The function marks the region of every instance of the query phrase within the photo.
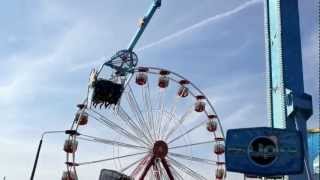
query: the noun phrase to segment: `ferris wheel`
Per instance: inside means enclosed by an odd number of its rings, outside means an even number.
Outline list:
[[[132,51],[121,51],[113,60],[113,66],[104,66],[98,71],[92,71],[86,101],[78,106],[79,109],[69,131],[69,136],[64,145],[64,150],[66,154],[66,165],[67,169],[63,174],[63,179],[73,180],[81,176],[80,168],[94,164],[111,162],[113,170],[126,174],[128,179],[135,179],[139,180],[148,179],[160,180],[165,179],[199,179],[203,180],[215,178],[220,180],[225,178],[224,155],[224,136],[219,118],[211,103],[202,91],[190,81],[177,73],[164,69],[152,67],[143,67],[133,68],[134,64],[114,68],[116,64],[124,58],[134,63],[137,57]],[[103,144],[108,148],[113,149],[113,153],[107,154],[102,159],[88,159],[82,162],[80,145],[89,142],[91,147],[97,144]],[[104,128],[106,133],[88,134],[97,132],[86,129],[93,129],[98,126]],[[131,72],[127,79],[124,72]]]
[[[63,173],[62,180],[74,180],[81,179],[91,165],[101,164],[113,172],[118,173],[118,179],[143,180],[177,180],[194,179],[207,180],[211,179],[222,180],[226,177],[224,157],[225,146],[224,141],[224,135],[220,120],[213,106],[206,95],[191,81],[175,72],[165,69],[153,67],[137,67],[138,58],[133,49],[154,13],[161,5],[161,0],[153,0],[153,4],[147,14],[142,20],[140,28],[131,42],[128,49],[119,51],[109,60],[102,65],[100,69],[92,71],[89,79],[88,90],[84,102],[78,105],[78,109],[69,130],[65,131],[68,135],[63,148],[66,154],[66,169]],[[92,155],[99,154],[99,159]]]

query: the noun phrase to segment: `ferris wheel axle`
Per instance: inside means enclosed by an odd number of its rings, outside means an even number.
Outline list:
[[[160,140],[155,142],[152,151],[152,157],[148,162],[143,171],[139,180],[144,180],[148,172],[153,165],[154,169],[158,169],[157,164],[157,162],[161,162],[170,180],[174,180],[173,174],[172,173],[167,162],[166,157],[168,154],[168,144],[165,142]]]

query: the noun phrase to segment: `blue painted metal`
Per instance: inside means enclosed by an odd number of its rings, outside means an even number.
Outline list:
[[[161,7],[161,0],[153,0],[152,4],[140,23],[140,26],[130,43],[128,47],[128,49],[118,51],[118,52],[102,65],[98,71],[97,76],[100,74],[105,66],[109,67],[114,70],[113,74],[112,74],[108,76],[112,76],[107,79],[112,79],[114,82],[114,77],[118,77],[120,76],[125,78],[120,80],[123,85],[126,81],[127,83],[127,78],[128,74],[132,73],[133,70],[136,66],[138,62],[138,58],[136,54],[132,51],[137,43],[141,37],[146,28],[153,16],[157,9]]]
[[[128,50],[131,51],[133,50],[138,41],[141,37],[147,26],[157,9],[161,7],[161,0],[153,0],[153,3],[150,8],[146,14],[143,18],[140,24],[140,26],[135,35],[131,41],[128,47]]]
[[[110,58],[111,59],[103,64],[106,66],[108,66],[113,69],[117,72],[122,74],[122,76],[126,76],[128,73],[132,73],[134,68],[137,66],[138,60],[138,56],[133,51],[125,50],[120,50],[114,55]],[[119,73],[118,75],[120,75]]]
[[[319,165],[320,147],[320,128],[316,129],[310,129],[308,132],[308,136],[309,152],[310,164],[313,168],[313,174],[320,174],[319,169]]]
[[[284,106],[284,93],[283,74],[283,70],[282,51],[281,44],[282,46],[280,31],[281,27],[280,26],[280,19],[279,0],[267,0],[265,4],[266,4],[267,30],[267,37],[266,41],[268,46],[269,53],[266,53],[268,61],[268,77],[270,81],[268,82],[269,87],[268,89],[271,113],[270,115],[272,126],[278,128],[285,128],[285,114],[286,114]]]
[[[299,130],[302,134],[304,145],[304,150],[308,152],[307,141],[307,135],[306,122],[312,114],[312,100],[311,96],[304,93],[303,73],[302,66],[301,45],[299,21],[298,0],[265,0],[265,7],[266,28],[267,64],[267,85],[269,118],[272,127],[294,130]],[[308,179],[310,176],[310,170],[307,156],[305,156],[305,171],[300,175],[294,176],[290,176],[289,179]]]
[[[228,171],[239,172],[247,174],[253,174],[259,176],[271,176],[292,174],[301,173],[303,170],[304,151],[301,139],[301,133],[297,131],[263,127],[258,128],[249,128],[228,130],[226,141],[226,167]],[[253,142],[259,138],[261,139],[262,137],[268,139],[275,144],[275,148],[271,148],[262,144],[258,144],[258,150],[253,151],[252,146]],[[255,162],[253,158],[258,155],[263,160],[272,157],[272,161],[262,165]]]

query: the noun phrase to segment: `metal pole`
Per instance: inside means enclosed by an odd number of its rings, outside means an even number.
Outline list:
[[[34,176],[38,162],[38,157],[39,159],[40,152],[42,145],[43,140],[41,139],[39,143],[37,151],[36,156],[33,167],[30,179],[31,180],[35,179],[34,178]]]
[[[42,146],[44,136],[47,134],[60,133],[64,133],[67,131],[47,131],[42,134],[42,135],[38,146],[36,155],[35,160],[34,162],[32,171],[31,175],[30,180],[33,180],[34,178],[34,177],[36,170],[38,162],[38,161],[40,154]],[[4,179],[5,180],[5,176]]]

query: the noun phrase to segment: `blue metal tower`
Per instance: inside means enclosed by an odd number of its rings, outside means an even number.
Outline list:
[[[301,175],[289,176],[289,180],[302,180],[310,178],[310,171],[308,159],[307,133],[306,122],[312,114],[312,99],[310,95],[304,93],[304,89],[301,46],[298,5],[298,0],[265,0],[266,44],[267,54],[267,75],[268,113],[271,126],[275,128],[280,128],[301,131],[303,138],[305,156],[304,161],[305,166],[304,171]]]

